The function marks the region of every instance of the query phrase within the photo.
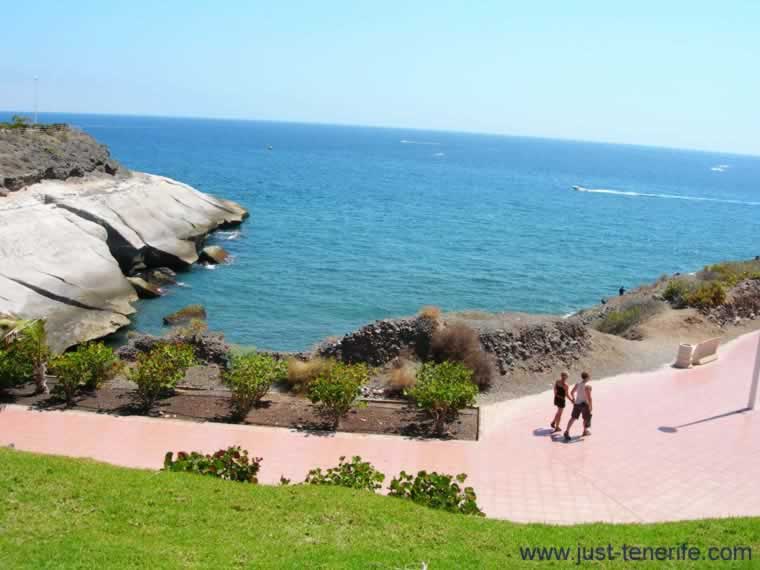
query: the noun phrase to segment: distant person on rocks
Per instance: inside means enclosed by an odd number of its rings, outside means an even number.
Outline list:
[[[569,387],[567,383],[568,374],[566,372],[562,372],[559,379],[555,382],[554,389],[554,405],[556,406],[557,410],[553,420],[550,425],[554,428],[553,433],[560,432],[560,422],[566,403],[566,399],[574,400],[569,394]]]
[[[581,381],[574,386],[571,392],[570,397],[574,402],[571,418],[564,433],[564,441],[571,441],[570,430],[574,422],[582,416],[584,424],[583,436],[591,436],[589,429],[591,424],[592,410],[593,406],[592,401],[592,388],[590,385],[590,377],[589,373],[584,371],[581,375]]]
[[[622,285],[619,290],[619,295],[622,296],[624,295],[626,291],[624,287]]]

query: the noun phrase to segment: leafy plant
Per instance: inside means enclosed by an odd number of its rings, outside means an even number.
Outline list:
[[[262,458],[249,458],[247,450],[242,450],[239,446],[233,446],[226,449],[222,449],[213,454],[204,455],[198,452],[187,453],[178,451],[176,460],[173,456],[173,452],[166,452],[163,470],[174,472],[187,472],[216,477],[225,480],[250,483],[254,484],[258,483],[257,475],[260,469]]]
[[[369,371],[366,364],[349,364],[337,362],[324,371],[310,383],[308,390],[308,397],[312,403],[316,404],[320,412],[331,420],[336,429],[341,417],[348,413],[354,402],[360,395],[362,385],[368,381]]]
[[[49,393],[46,381],[47,364],[50,353],[48,346],[44,320],[16,320],[2,319],[3,331],[0,338],[0,387],[8,387],[32,380],[36,383],[37,393]]]
[[[436,433],[442,434],[448,422],[460,409],[473,405],[479,389],[471,381],[472,371],[460,363],[452,362],[444,362],[439,364],[425,363],[420,370],[414,387],[406,392],[415,401],[419,407],[429,412],[433,418]]]
[[[687,304],[686,299],[692,288],[686,280],[682,279],[671,279],[667,284],[663,293],[663,298],[676,308],[684,308]]]
[[[454,476],[432,472],[420,471],[414,476],[403,471],[396,477],[391,480],[388,496],[407,499],[430,508],[439,509],[454,513],[483,516],[484,514],[477,504],[477,497],[473,487],[462,487],[467,477],[464,473]]]
[[[121,363],[112,350],[101,343],[97,342],[80,345],[75,351],[63,354],[55,358],[51,364],[51,370],[58,380],[56,387],[63,395],[69,405],[73,403],[73,399],[80,388],[95,390],[114,377],[122,368]]]
[[[240,419],[244,418],[251,409],[267,392],[273,383],[287,376],[287,365],[284,361],[278,360],[266,354],[253,353],[245,355],[233,357],[231,368],[224,375],[224,382],[231,389],[232,399],[236,414]]]
[[[386,476],[377,470],[369,462],[363,462],[359,456],[353,456],[351,462],[345,462],[345,456],[340,456],[338,466],[328,469],[324,473],[319,467],[308,472],[305,483],[315,485],[334,485],[369,491],[373,492],[380,489]]]
[[[130,380],[137,384],[136,396],[146,410],[150,409],[161,394],[166,391],[173,390],[176,385],[183,377],[188,368],[196,364],[196,361],[192,347],[184,344],[159,344],[147,353],[138,354],[136,366],[130,370],[128,375]]]
[[[686,301],[689,306],[695,307],[701,310],[706,310],[720,306],[726,301],[727,295],[724,286],[717,282],[708,282],[700,285],[686,295]]]
[[[641,308],[638,306],[633,306],[623,309],[618,309],[608,312],[598,324],[596,328],[601,332],[609,334],[618,335],[622,334],[630,328],[639,323],[641,319]]]

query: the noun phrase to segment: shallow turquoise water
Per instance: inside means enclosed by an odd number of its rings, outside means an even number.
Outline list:
[[[40,119],[71,121],[111,147],[113,156],[131,168],[166,175],[243,204],[253,215],[238,233],[224,232],[212,238],[234,254],[234,263],[211,270],[199,268],[180,276],[183,284],[158,301],[141,302],[135,328],[158,332],[164,314],[195,301],[206,305],[212,328],[223,330],[233,342],[273,349],[303,349],[327,335],[342,334],[372,319],[415,313],[421,305],[434,304],[448,310],[471,309],[567,313],[616,293],[619,286],[632,287],[667,272],[691,271],[711,262],[760,254],[760,158],[629,146],[465,134],[256,122],[124,117],[52,115]],[[572,191],[573,185],[622,193]]]

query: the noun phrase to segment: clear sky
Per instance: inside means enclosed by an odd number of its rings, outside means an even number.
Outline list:
[[[46,111],[224,117],[459,130],[645,144],[760,154],[760,0],[689,1],[495,0],[381,0],[153,1],[0,0],[3,23],[0,35],[0,110],[24,110],[32,108],[33,76],[39,76],[40,108]]]

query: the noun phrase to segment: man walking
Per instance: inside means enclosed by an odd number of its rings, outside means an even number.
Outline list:
[[[564,441],[570,441],[571,439],[569,432],[574,422],[582,416],[584,424],[583,436],[587,436],[591,435],[589,430],[592,414],[592,388],[590,385],[590,375],[584,371],[581,375],[581,381],[574,386],[571,392],[571,398],[574,398],[574,404],[571,416],[564,434]]]

